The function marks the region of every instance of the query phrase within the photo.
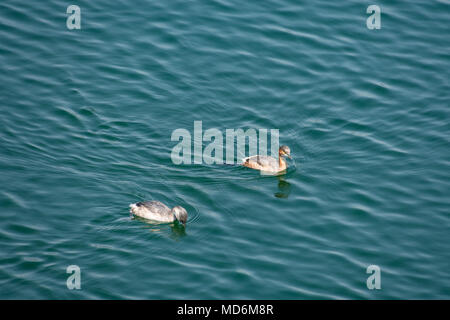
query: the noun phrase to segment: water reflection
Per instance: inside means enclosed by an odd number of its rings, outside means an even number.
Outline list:
[[[185,227],[178,223],[174,223],[170,225],[171,229],[171,233],[170,235],[172,239],[177,240],[181,239],[182,237],[186,236],[186,227]]]
[[[280,198],[288,198],[291,191],[291,185],[287,180],[286,182],[285,176],[277,176],[278,182],[278,192],[274,193],[275,197]]]

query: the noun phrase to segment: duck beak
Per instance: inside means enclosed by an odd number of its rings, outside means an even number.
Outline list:
[[[286,154],[286,155],[289,159],[293,159],[292,158],[290,154]]]

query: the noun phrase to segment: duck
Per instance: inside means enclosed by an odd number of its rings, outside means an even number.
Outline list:
[[[266,172],[277,173],[283,172],[287,169],[287,165],[284,155],[291,159],[291,152],[289,147],[283,144],[279,149],[279,155],[278,160],[273,157],[264,155],[256,155],[245,158],[242,161],[242,165],[249,168],[258,170]]]
[[[176,206],[171,209],[160,201],[155,201],[146,201],[130,204],[130,213],[136,216],[151,220],[162,222],[168,222],[166,223],[177,221],[185,226],[187,221],[188,215],[187,210],[180,206]]]

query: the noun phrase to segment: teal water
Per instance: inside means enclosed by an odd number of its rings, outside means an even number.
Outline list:
[[[81,30],[66,29],[67,1],[2,1],[0,5],[0,184],[0,299],[425,299],[450,298],[449,198],[450,130],[449,124],[450,78],[450,1],[347,1],[343,2],[278,0],[248,3],[236,0],[186,1],[75,1],[81,7]],[[202,120],[204,128],[279,128],[280,143],[290,146],[294,160],[287,174],[280,177],[263,176],[244,167],[219,165],[174,165],[170,159],[172,130],[184,128],[192,132],[194,120]],[[182,205],[190,212],[186,230],[175,224],[155,224],[129,217],[128,204],[153,198],[171,206]],[[366,288],[366,267],[373,264],[381,268],[381,291]],[[373,3],[381,7],[381,30],[368,30],[366,8]],[[81,267],[81,290],[69,290],[66,285],[68,265]]]

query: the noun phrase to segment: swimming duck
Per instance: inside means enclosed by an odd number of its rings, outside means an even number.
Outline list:
[[[164,204],[158,201],[146,201],[144,202],[138,202],[130,205],[130,213],[143,218],[163,222],[171,222],[178,221],[185,226],[188,216],[187,212],[184,208],[180,206],[176,206],[171,209]]]
[[[274,158],[270,156],[258,155],[248,157],[243,159],[243,165],[250,168],[266,172],[270,172],[277,173],[286,170],[287,166],[285,159],[282,157],[286,156],[291,159],[290,150],[288,146],[284,145],[279,148],[279,154],[278,161]]]

